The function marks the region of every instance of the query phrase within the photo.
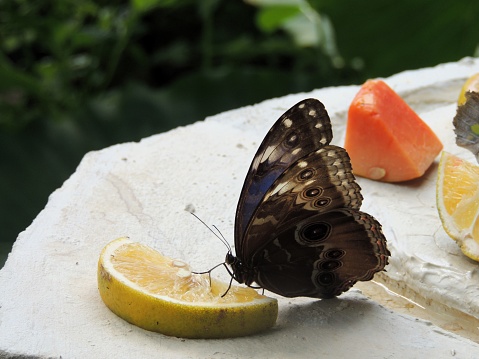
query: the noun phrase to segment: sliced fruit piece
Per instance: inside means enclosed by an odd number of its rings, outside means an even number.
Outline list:
[[[479,261],[479,167],[459,158],[447,152],[443,151],[439,166],[436,187],[436,198],[439,215],[443,226],[448,235],[456,241],[465,255],[472,259]]]
[[[223,298],[229,284],[212,279],[211,285],[207,274],[193,274],[186,263],[166,257],[148,246],[134,242],[124,236],[107,244],[100,255],[98,266],[98,282],[101,298],[110,310],[125,320],[142,328],[172,336],[191,338],[220,338],[250,335],[271,327],[275,324],[278,312],[277,300],[258,294],[254,289],[236,286],[232,286]]]
[[[362,87],[350,105],[344,146],[350,156],[354,173],[360,176],[376,180],[388,182],[396,182],[410,180],[422,176],[442,149],[442,144],[434,133],[404,101],[400,96],[381,80],[368,80]]]
[[[470,91],[479,92],[479,73],[477,73],[468,78],[461,89],[458,100],[458,105],[463,105],[466,101],[465,92]]]

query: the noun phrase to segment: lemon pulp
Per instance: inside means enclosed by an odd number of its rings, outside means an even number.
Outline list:
[[[182,261],[169,258],[147,246],[130,240],[124,237],[109,243],[102,251],[98,265],[98,281],[101,298],[110,310],[125,320],[142,328],[174,336],[190,338],[219,338],[249,335],[266,329],[274,325],[277,317],[278,307],[276,300],[259,294],[251,288],[232,286],[225,296],[221,296],[227,291],[228,284],[212,279],[211,284],[207,274],[200,275],[192,273],[188,264]]]
[[[450,237],[457,241],[463,253],[474,260],[479,261],[479,167],[447,152],[443,151],[440,162],[436,187],[437,192],[436,195],[438,212],[444,228]]]

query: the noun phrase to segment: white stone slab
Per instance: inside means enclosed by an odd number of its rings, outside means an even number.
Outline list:
[[[241,358],[264,357],[287,358],[293,357],[376,358],[479,358],[479,344],[444,331],[427,322],[392,312],[353,290],[336,299],[325,301],[301,298],[291,299],[279,298],[280,308],[278,323],[272,330],[256,336],[224,340],[183,340],[145,331],[127,323],[109,311],[99,297],[96,280],[96,267],[99,254],[104,245],[115,238],[126,235],[156,248],[166,255],[186,260],[197,270],[207,269],[224,260],[226,248],[184,209],[193,210],[206,222],[217,225],[226,237],[232,241],[234,211],[243,180],[253,155],[269,127],[290,106],[307,97],[317,97],[326,105],[336,133],[343,133],[347,108],[359,87],[351,86],[317,90],[307,94],[296,94],[220,114],[192,125],[147,138],[138,143],[125,143],[86,155],[74,174],[50,196],[47,206],[18,238],[0,275],[0,357],[125,358]],[[387,79],[388,84],[401,93],[413,107],[426,104],[432,109],[457,97],[458,88],[479,64],[478,60],[466,59],[460,62],[422,70],[405,72]],[[439,83],[445,88],[440,93],[428,90]],[[226,272],[217,269],[215,275],[227,280]],[[339,135],[333,143],[342,144],[343,138]]]

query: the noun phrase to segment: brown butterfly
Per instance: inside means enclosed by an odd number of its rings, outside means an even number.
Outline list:
[[[233,279],[250,286],[255,283],[262,288],[286,297],[302,296],[320,298],[331,298],[345,292],[358,281],[369,281],[376,272],[383,270],[390,254],[379,222],[370,215],[359,210],[362,200],[359,186],[355,181],[348,154],[343,148],[331,145],[332,135],[330,119],[322,103],[315,99],[307,99],[298,103],[281,116],[263,140],[253,160],[245,180],[236,211],[235,226],[235,242],[236,256],[229,250],[226,256],[226,263],[231,266]]]

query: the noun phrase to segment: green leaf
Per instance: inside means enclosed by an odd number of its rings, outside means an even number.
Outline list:
[[[212,18],[214,13],[217,9],[220,4],[221,0],[202,0],[197,3],[198,8],[198,12],[203,21],[209,22]]]
[[[307,17],[304,13],[300,13],[295,16],[289,19],[284,23],[282,27],[292,36],[296,44],[303,47],[310,46],[319,46],[321,39],[319,35],[320,18],[316,17],[312,19]]]
[[[290,20],[300,14],[300,10],[298,6],[267,6],[269,7],[264,7],[259,10],[256,21],[259,28],[263,31],[269,33],[274,31],[284,26],[286,22]]]
[[[38,79],[30,73],[23,71],[10,62],[2,52],[0,52],[0,92],[4,91],[8,91],[14,89],[23,89],[35,94],[40,94],[42,90],[41,85]]]
[[[280,6],[298,6],[304,2],[306,0],[244,0],[245,2],[257,7]]]
[[[156,7],[169,7],[174,5],[180,1],[176,0],[131,0],[131,4],[134,10],[138,13],[142,13],[147,12],[151,10]]]

